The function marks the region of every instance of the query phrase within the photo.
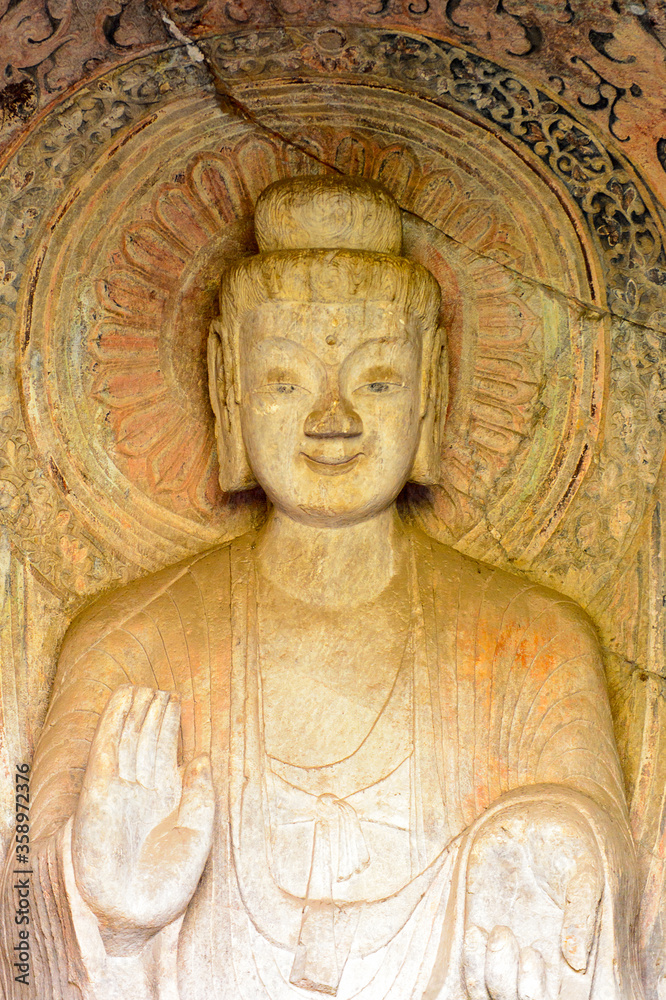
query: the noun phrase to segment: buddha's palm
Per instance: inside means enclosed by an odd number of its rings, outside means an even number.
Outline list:
[[[604,884],[599,855],[592,833],[574,809],[566,805],[541,803],[523,807],[515,806],[494,816],[481,830],[473,846],[468,869],[464,960],[464,976],[469,1000],[588,1000],[592,983],[599,905]]]
[[[72,850],[75,879],[82,897],[96,915],[109,954],[131,954],[152,935],[184,912],[197,886],[210,849],[214,812],[214,799],[208,755],[193,759],[181,776],[176,762],[181,709],[176,697],[150,688],[123,686],[112,695],[97,727],[73,824]]]

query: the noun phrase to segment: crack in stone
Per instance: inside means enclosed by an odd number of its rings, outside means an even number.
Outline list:
[[[344,175],[344,171],[269,124],[262,120],[229,90],[219,70],[202,45],[175,22],[165,10],[160,0],[148,0],[150,6],[162,20],[170,36],[178,43],[184,46],[192,61],[204,65],[210,77],[220,109],[242,119],[267,135],[304,155],[314,162],[340,175]],[[563,291],[547,282],[530,276],[504,262],[469,246],[443,230],[439,230],[456,245],[472,252],[479,258],[498,265],[514,276],[548,292],[567,303],[573,303],[591,318],[598,319],[604,317],[628,322],[639,328],[652,331],[666,338],[666,329],[622,315],[608,308],[595,304]],[[425,95],[420,95],[423,99],[440,106],[439,102],[433,101]]]
[[[600,645],[600,649],[604,659],[609,659],[620,660],[623,666],[629,668],[628,679],[637,674],[641,675],[638,680],[644,680],[653,679],[659,682],[663,689],[663,692],[666,696],[666,677],[654,671],[649,669],[637,661],[628,658],[621,653],[606,646]]]
[[[159,0],[149,0],[149,6],[159,15],[172,38],[184,46],[192,61],[204,65],[211,79],[220,109],[242,119],[273,138],[305,155],[311,160],[338,174],[345,174],[338,167],[319,157],[313,152],[261,120],[226,87],[222,76],[205,49],[193,38],[178,26],[164,9]]]
[[[486,260],[500,266],[516,278],[525,282],[536,288],[542,289],[568,304],[575,304],[589,318],[598,320],[605,317],[609,319],[628,323],[635,327],[657,333],[666,339],[666,329],[623,315],[603,306],[581,299],[577,296],[567,293],[545,281],[533,277],[504,262],[498,260],[494,257],[466,244],[443,230],[438,230],[456,245],[473,253],[481,260]]]
[[[167,13],[158,0],[151,0],[150,5],[161,18],[174,41],[184,46],[191,61],[204,65],[210,77],[220,109],[242,119],[272,138],[294,149],[327,169],[341,175],[345,172],[262,120],[231,92],[227,88],[219,70],[204,48],[193,37],[182,30]],[[486,260],[504,269],[520,281],[547,292],[568,305],[574,304],[591,319],[607,318],[630,324],[634,327],[666,336],[666,331],[662,328],[621,315],[614,311],[567,293],[545,281],[536,279],[505,262],[499,261],[494,257],[469,246],[443,230],[439,230],[455,245],[473,252],[479,259]],[[601,647],[603,658],[620,658],[625,666],[629,668],[629,676],[639,674],[641,680],[656,679],[663,688],[666,695],[666,678],[635,661],[630,660],[607,647]],[[481,517],[487,531],[497,545],[508,565],[516,567],[517,557],[511,555],[505,547],[500,533],[490,519],[487,512],[483,511]],[[524,575],[530,579],[534,578],[532,573],[523,569]]]

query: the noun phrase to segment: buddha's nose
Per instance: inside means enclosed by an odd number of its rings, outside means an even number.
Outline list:
[[[326,406],[312,411],[306,419],[304,429],[307,436],[317,438],[354,437],[362,434],[362,421],[358,414],[343,400],[335,398]]]

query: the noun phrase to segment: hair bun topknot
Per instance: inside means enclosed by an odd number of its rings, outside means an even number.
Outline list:
[[[287,250],[330,249],[341,248],[360,251],[399,254],[402,246],[402,225],[399,207],[389,192],[376,182],[339,175],[318,175],[280,180],[267,187],[257,201],[255,212],[255,234],[260,252]]]

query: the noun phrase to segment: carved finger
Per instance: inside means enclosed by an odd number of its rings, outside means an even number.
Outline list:
[[[519,960],[518,993],[519,1000],[548,1000],[548,996],[545,963],[540,953],[530,946],[521,950]]]
[[[470,925],[465,934],[463,950],[463,968],[468,1000],[488,1000],[488,993],[485,983],[485,966],[488,935],[483,929],[475,925]]]
[[[118,776],[118,750],[125,721],[131,707],[133,698],[133,686],[125,685],[118,688],[111,696],[101,716],[91,747],[84,783],[85,789],[100,781],[105,781]]]
[[[136,780],[145,787],[151,789],[155,787],[155,762],[158,740],[163,717],[169,702],[169,692],[156,691],[143,721],[138,739],[136,757]]]
[[[187,897],[194,891],[211,848],[215,805],[209,756],[205,754],[194,759],[184,771],[182,796],[176,820],[169,826],[162,824],[154,832],[154,836],[147,839],[142,850],[142,860],[145,865],[153,866],[156,857],[165,878],[176,877]]]
[[[177,756],[181,713],[180,702],[177,695],[171,694],[163,716],[158,739],[155,760],[155,785],[171,788],[178,779]]]
[[[215,809],[215,799],[212,778],[211,763],[208,754],[203,754],[190,762],[183,773],[183,786],[177,821],[178,827],[198,831],[207,835],[211,835]]]
[[[145,717],[155,694],[155,690],[147,687],[136,687],[133,691],[133,697],[132,704],[125,720],[118,748],[118,772],[121,779],[131,782],[136,781],[136,761],[139,736]]]
[[[212,845],[214,812],[215,807],[209,755],[204,754],[192,761],[184,771],[182,796],[175,822],[173,816],[155,827],[142,846],[140,862],[143,875],[152,886],[156,905],[163,909],[165,924],[182,913],[192,896],[200,879]]]
[[[586,864],[583,868],[578,870],[569,883],[567,890],[561,941],[562,954],[569,965],[575,972],[586,972],[597,924],[597,916],[603,885],[601,876],[592,864]]]
[[[486,986],[491,1000],[517,1000],[518,994],[519,946],[513,933],[508,927],[497,926],[489,933],[486,955],[485,972]]]

